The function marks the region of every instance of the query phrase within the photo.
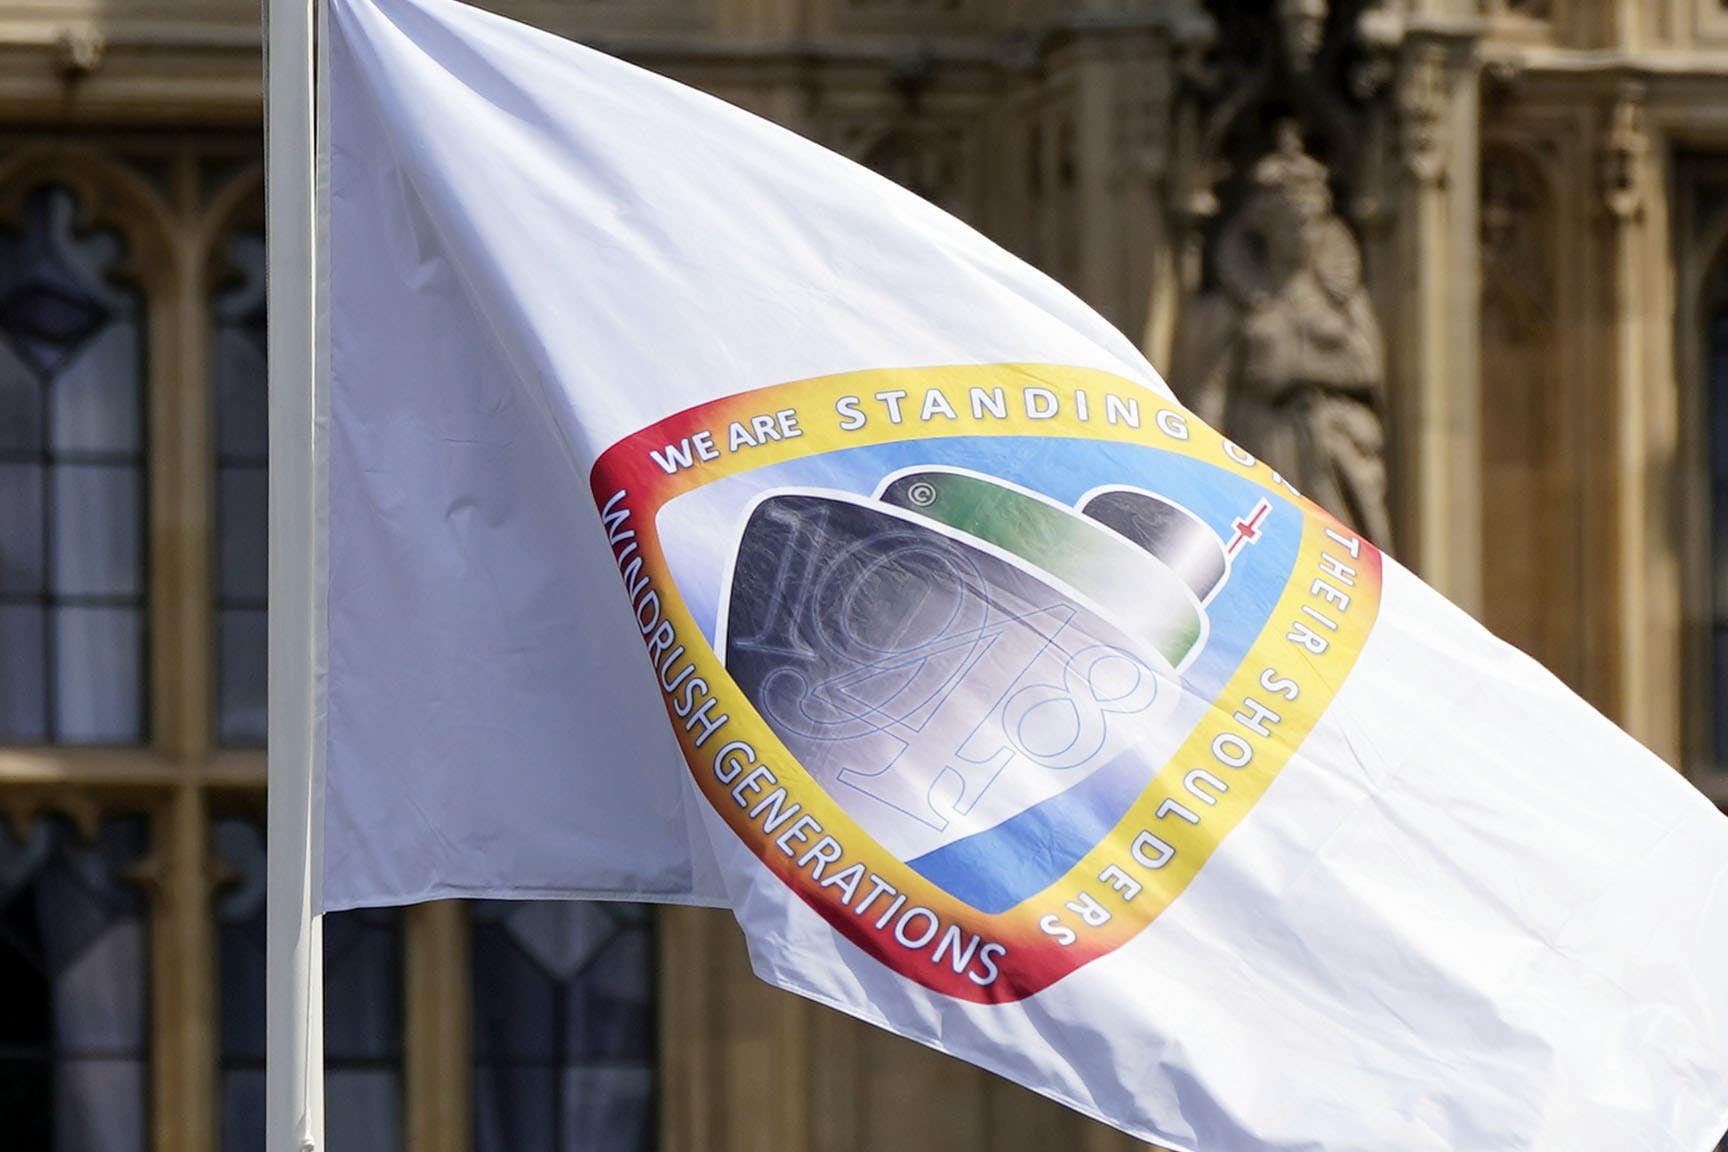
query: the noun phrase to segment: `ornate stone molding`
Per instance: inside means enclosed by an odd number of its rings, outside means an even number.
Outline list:
[[[1645,161],[1651,147],[1644,112],[1645,89],[1643,85],[1635,81],[1627,81],[1622,84],[1608,113],[1600,157],[1600,189],[1604,205],[1614,220],[1623,224],[1637,219],[1643,211],[1645,189]]]
[[[162,288],[162,278],[171,275],[174,264],[171,254],[175,222],[170,208],[137,170],[97,148],[48,142],[0,155],[0,224],[20,220],[25,195],[39,184],[60,183],[71,189],[77,201],[79,228],[88,229],[106,225],[116,228],[126,239],[128,252],[119,274],[136,277],[148,287]]]
[[[1399,148],[1404,169],[1424,185],[1440,184],[1446,173],[1450,143],[1446,122],[1449,102],[1450,73],[1449,52],[1444,44],[1425,42],[1413,46],[1405,58],[1396,93],[1399,116]]]
[[[100,68],[106,55],[107,45],[105,34],[97,27],[85,26],[64,28],[55,40],[54,58],[55,68],[68,83],[86,78]]]
[[[1096,59],[1110,61],[1113,73],[1110,178],[1113,182],[1140,181],[1162,183],[1181,162],[1176,158],[1180,99],[1185,87],[1204,70],[1206,54],[1216,38],[1216,23],[1195,0],[1161,3],[1156,0],[1119,0],[1082,13],[1090,18],[1067,23],[1068,34],[1092,41]],[[1098,22],[1110,14],[1125,20]]]

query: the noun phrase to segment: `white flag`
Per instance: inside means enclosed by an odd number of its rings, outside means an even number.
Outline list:
[[[1549,676],[1184,410],[1130,343],[1065,290],[918,198],[797,136],[680,85],[451,0],[335,0],[332,54],[331,366],[324,906],[334,908],[455,896],[609,895],[730,905],[763,978],[981,1065],[1173,1150],[1702,1152],[1728,1123],[1728,823],[1682,779]]]

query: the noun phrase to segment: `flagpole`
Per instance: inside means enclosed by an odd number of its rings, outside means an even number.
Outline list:
[[[317,883],[321,840],[320,797],[322,542],[319,511],[321,482],[317,328],[319,276],[315,157],[314,0],[264,0],[269,411],[269,616],[266,1152],[323,1152],[322,948]]]

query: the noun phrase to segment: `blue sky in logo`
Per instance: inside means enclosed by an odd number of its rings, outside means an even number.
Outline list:
[[[680,594],[712,644],[729,565],[749,505],[762,493],[779,488],[820,488],[870,496],[889,473],[917,466],[956,466],[1001,478],[1070,505],[1094,487],[1132,484],[1184,505],[1228,542],[1235,521],[1250,514],[1266,490],[1238,475],[1223,461],[1214,465],[1150,447],[1076,439],[1001,437],[959,437],[865,446],[772,465],[716,481],[675,499],[658,514],[665,555]],[[907,861],[931,880],[984,912],[1003,911],[1048,886],[1105,836],[1163,765],[1150,764],[1131,750],[1060,793],[994,826]],[[1260,539],[1235,554],[1228,579],[1207,607],[1211,630],[1206,646],[1183,673],[1184,691],[1208,702],[1215,698],[1255,640],[1285,587],[1300,541],[1303,517],[1296,504],[1273,495]]]

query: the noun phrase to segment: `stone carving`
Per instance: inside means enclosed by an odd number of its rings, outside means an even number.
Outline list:
[[[88,77],[100,68],[105,58],[107,47],[105,36],[100,29],[88,26],[63,28],[56,39],[54,56],[56,67],[63,79],[70,83]]]
[[[1407,141],[1415,150],[1414,166],[1439,174],[1447,77],[1445,52],[1423,57],[1416,68],[1403,67],[1412,0],[1269,0],[1261,5],[1209,3],[1196,19],[1186,21],[1174,56],[1168,154],[1163,166],[1164,188],[1182,290],[1192,293],[1202,274],[1201,250],[1215,231],[1222,202],[1219,192],[1242,172],[1242,159],[1264,147],[1264,132],[1276,116],[1295,115],[1323,140],[1343,210],[1366,232],[1383,216],[1392,174]]]
[[[1643,206],[1643,185],[1641,174],[1650,146],[1643,115],[1644,89],[1637,82],[1623,84],[1609,113],[1600,161],[1600,175],[1604,204],[1617,222],[1626,223],[1637,218]]]
[[[1446,108],[1449,88],[1447,50],[1439,44],[1417,44],[1410,53],[1398,90],[1403,159],[1406,169],[1421,182],[1434,185],[1444,177],[1449,143],[1446,130]]]
[[[1309,495],[1385,548],[1390,542],[1383,426],[1379,409],[1385,363],[1381,335],[1363,284],[1360,249],[1354,235],[1334,211],[1326,167],[1307,153],[1297,126],[1288,122],[1279,126],[1276,148],[1254,165],[1248,194],[1221,227],[1214,254],[1216,289],[1198,294],[1185,309],[1175,355],[1175,379],[1193,390],[1199,415],[1259,457]]]

